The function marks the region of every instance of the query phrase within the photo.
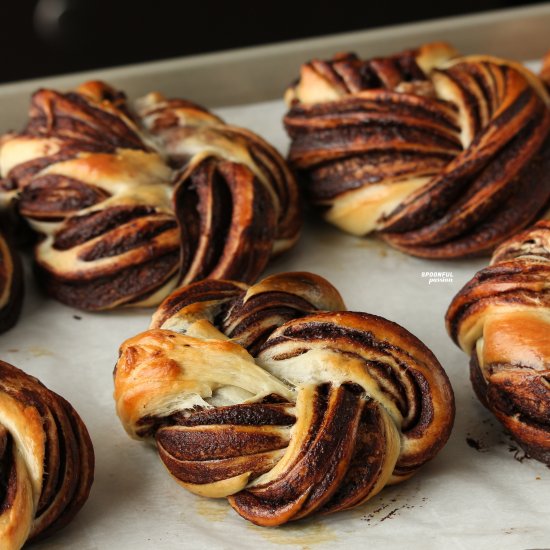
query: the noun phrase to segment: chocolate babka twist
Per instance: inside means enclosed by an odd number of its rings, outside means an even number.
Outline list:
[[[123,305],[158,305],[177,285],[208,277],[223,277],[252,282],[264,269],[271,255],[290,248],[298,237],[300,222],[296,184],[283,159],[273,148],[253,133],[228,125],[204,109],[183,100],[166,100],[156,93],[137,101],[137,111],[130,110],[124,94],[100,82],[87,82],[75,91],[63,94],[52,90],[40,90],[33,95],[28,126],[21,133],[5,136],[0,147],[0,200],[5,204],[15,201],[17,210],[41,237],[34,256],[46,289],[59,300],[82,309],[105,309]]]
[[[286,98],[290,108],[283,122],[291,139],[289,160],[303,181],[310,200],[321,208],[326,219],[345,231],[361,236],[376,231],[393,246],[412,255],[434,258],[457,258],[485,253],[539,217],[550,202],[550,98],[543,81],[518,63],[488,56],[457,57],[456,51],[444,44],[431,44],[389,58],[361,60],[352,54],[341,55],[329,62],[315,61],[303,65],[300,79],[287,92]]]
[[[359,505],[376,495],[385,485],[407,479],[424,463],[434,457],[448,440],[454,417],[454,398],[448,378],[435,357],[418,339],[396,324],[371,314],[340,311],[344,306],[336,290],[326,280],[305,272],[275,275],[251,287],[229,281],[203,281],[180,290],[163,303],[154,318],[150,330],[123,343],[114,376],[117,412],[127,432],[134,438],[153,440],[166,467],[181,485],[201,496],[226,497],[238,514],[259,525],[273,526],[318,513],[330,513]]]
[[[480,400],[497,418],[504,427],[530,456],[550,465],[550,221],[544,220],[502,244],[495,252],[490,266],[478,272],[474,277],[453,299],[446,316],[447,330],[454,341],[470,358],[470,376],[474,389]]]
[[[0,224],[0,333],[4,332],[11,328],[16,322],[19,316],[22,305],[24,284],[21,260],[4,233]]]
[[[44,386],[35,378],[0,360],[0,541],[3,550],[18,550],[28,541],[44,538],[68,524],[80,510],[88,498],[94,475],[94,452],[87,429],[74,409],[67,401]]]

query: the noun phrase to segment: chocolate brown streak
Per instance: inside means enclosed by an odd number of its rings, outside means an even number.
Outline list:
[[[110,195],[98,187],[86,184],[69,177],[54,174],[50,174],[33,179],[31,183],[23,189],[19,199],[19,209],[21,214],[36,219],[46,219],[50,218],[61,219],[66,215],[88,207],[105,200]]]
[[[14,249],[9,239],[4,236],[0,225],[0,244],[4,242],[7,249],[7,257],[3,257],[2,248],[0,248],[0,295],[9,283],[8,294],[8,301],[0,310],[0,334],[12,328],[18,319],[22,308],[24,289],[24,279],[22,269],[21,259]],[[11,263],[12,268],[8,267]]]
[[[89,241],[107,232],[135,219],[153,214],[156,210],[152,207],[146,206],[135,206],[131,207],[121,206],[116,206],[107,209],[80,216],[76,216],[67,221],[61,230],[56,234],[55,239],[54,248],[58,250],[67,250],[74,247]]]
[[[146,150],[145,146],[139,137],[118,117],[94,106],[79,94],[75,93],[60,94],[50,90],[40,90],[34,94],[30,111],[31,120],[25,129],[26,133],[39,135],[46,134],[80,139],[113,147]]]
[[[221,322],[222,329],[230,338],[237,339],[252,355],[256,355],[263,344],[275,328],[290,320],[299,318],[316,310],[311,303],[293,294],[281,292],[265,292],[254,296],[243,304],[242,298],[234,302]],[[237,324],[231,331],[230,328],[237,320]]]
[[[386,446],[386,435],[381,429],[381,414],[374,402],[367,402],[364,407],[356,437],[354,453],[345,476],[337,490],[319,512],[324,513],[331,513],[352,507],[360,503],[370,494],[379,478],[384,459]]]
[[[98,241],[93,247],[89,249],[79,258],[85,261],[91,261],[121,255],[130,250],[147,245],[155,237],[169,230],[177,227],[176,220],[157,220],[153,219],[144,224],[136,224],[128,223],[126,231],[115,237]],[[134,224],[136,226],[134,231]]]
[[[369,348],[385,351],[392,347],[386,342],[375,339],[371,332],[357,330],[347,327],[342,327],[330,322],[316,322],[305,323],[297,326],[292,326],[286,329],[281,337],[270,339],[262,348],[260,352],[273,346],[279,342],[287,338],[299,340],[326,340],[328,341],[340,338],[351,340]],[[357,315],[362,315],[358,312]]]
[[[523,422],[543,430],[550,431],[550,393],[548,389],[548,382],[538,373],[523,373],[511,374],[507,379],[497,384],[493,383],[488,386],[487,399],[491,406],[497,409],[507,416],[517,416]]]
[[[44,432],[52,437],[46,437],[45,444],[45,453],[43,467],[42,491],[36,507],[36,516],[39,517],[50,506],[62,487],[63,477],[63,472],[65,461],[65,447],[63,439],[63,430],[59,423],[55,417],[50,405],[47,409],[42,410]],[[37,398],[36,402],[41,404]]]
[[[370,128],[363,126],[359,127],[345,126],[329,130],[321,130],[314,134],[295,136],[292,146],[289,160],[295,163],[297,168],[301,168],[300,156],[305,153],[311,155],[313,151],[324,161],[322,156],[325,152],[331,157],[338,153],[339,158],[354,154],[391,148],[398,146],[405,151],[415,152],[418,148],[418,144],[451,153],[461,151],[456,143],[444,135],[440,135],[435,132],[392,122],[377,121]],[[317,162],[309,164],[309,166],[317,164]]]
[[[455,156],[450,154],[419,151],[404,151],[387,149],[383,151],[371,151],[367,154],[357,154],[345,159],[339,158],[318,163],[309,173],[309,177],[305,183],[308,193],[313,201],[321,204],[328,200],[335,199],[346,192],[383,181],[388,177],[390,186],[394,178],[398,179],[407,175],[412,167],[420,175],[430,176],[444,167]]]
[[[310,123],[318,123],[323,119],[332,122],[335,127],[342,116],[347,121],[346,115],[360,114],[367,115],[385,114],[391,120],[396,120],[414,118],[424,121],[429,121],[454,132],[459,131],[455,120],[449,117],[447,110],[453,111],[453,105],[442,101],[422,98],[417,96],[409,96],[393,92],[377,90],[368,96],[347,97],[337,102],[323,103],[308,105],[297,105],[291,108],[284,120],[287,131],[292,139],[304,132],[316,132],[316,126]],[[452,142],[460,149],[459,140],[455,138]],[[362,125],[364,117],[358,117],[357,123]]]
[[[12,506],[16,493],[17,481],[15,467],[15,463],[13,455],[13,442],[11,436],[4,427],[0,425],[0,516]]]
[[[163,314],[161,318],[157,320],[156,327],[160,327],[168,319],[174,316],[181,310],[189,305],[218,300],[221,302],[220,308],[223,309],[225,301],[234,299],[234,297],[240,295],[245,292],[238,286],[231,281],[220,280],[216,279],[205,279],[188,285],[179,291],[172,293],[169,297],[165,299],[161,306]]]
[[[53,277],[44,270],[38,270],[38,275],[48,292],[62,302],[77,308],[92,310],[99,310],[123,298],[139,296],[159,286],[169,279],[175,272],[179,259],[179,252],[178,251],[156,258],[137,266],[132,266],[113,273],[112,271],[104,276],[87,281],[66,281]]]
[[[180,263],[181,279],[188,272],[193,262],[200,239],[202,219],[199,211],[200,197],[198,189],[202,187],[201,185],[206,179],[202,163],[187,180],[180,180],[177,184],[175,188],[173,200],[176,217],[180,231]]]
[[[156,435],[157,444],[163,448],[165,452],[177,460],[190,461],[204,461],[238,457],[280,449],[287,446],[288,440],[275,433],[271,433],[260,427],[254,429],[228,425],[193,426],[192,427],[176,426],[161,428]]]
[[[280,456],[277,452],[268,452],[224,459],[193,461],[177,460],[164,451],[163,447],[158,445],[160,456],[165,465],[172,475],[184,483],[200,484],[207,484],[224,480],[243,474],[249,474],[249,481],[268,471],[275,466]]]
[[[232,218],[232,206],[233,198],[226,182],[217,168],[215,159],[208,159],[205,163],[205,169],[193,176],[193,185],[196,186],[199,198],[198,210],[201,221],[201,235],[208,237],[210,243],[203,258],[201,271],[197,274],[196,279],[201,279],[207,277],[219,260],[223,252]]]
[[[269,404],[256,403],[252,404],[242,404],[224,407],[217,407],[210,409],[204,409],[187,414],[179,413],[171,417],[175,424],[183,426],[220,425],[260,426],[271,425],[290,426],[294,424],[295,420],[294,415],[288,413],[287,410],[291,405],[287,403],[277,404]]]

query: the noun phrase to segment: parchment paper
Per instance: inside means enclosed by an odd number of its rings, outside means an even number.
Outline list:
[[[445,449],[409,481],[387,489],[361,508],[274,529],[259,528],[240,518],[224,500],[207,500],[188,493],[169,476],[153,448],[127,438],[114,412],[112,373],[121,341],[147,328],[152,310],[128,310],[99,314],[83,313],[61,305],[39,293],[29,273],[24,312],[17,328],[0,337],[0,357],[32,374],[73,403],[86,422],[94,442],[97,460],[96,479],[89,502],[71,525],[48,540],[33,546],[36,550],[76,548],[80,550],[113,549],[283,549],[287,548],[322,549],[382,548],[387,549],[550,549],[549,496],[550,469],[523,455],[474,396],[468,378],[467,357],[455,347],[445,332],[443,317],[452,297],[489,259],[470,261],[427,261],[408,257],[371,238],[363,239],[348,236],[310,216],[297,248],[270,264],[269,271],[309,270],[326,277],[341,291],[349,309],[374,313],[402,324],[431,348],[450,376],[456,396],[457,416],[453,434]],[[253,129],[286,153],[288,142],[280,124],[284,108],[282,101],[218,110],[226,120]],[[422,272],[452,272],[452,282],[431,284]]]

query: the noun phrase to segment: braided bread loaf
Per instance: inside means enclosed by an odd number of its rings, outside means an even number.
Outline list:
[[[470,356],[470,369],[472,384],[481,402],[490,410],[530,456],[550,465],[550,221],[540,221],[536,225],[502,244],[495,252],[490,266],[480,271],[455,297],[447,312],[446,319],[448,332],[456,343]]]
[[[541,215],[550,200],[550,97],[541,79],[517,63],[488,56],[457,57],[457,52],[447,44],[430,44],[390,57],[363,61],[353,54],[342,54],[329,61],[314,60],[302,66],[300,79],[287,92],[286,99],[290,108],[283,122],[292,141],[288,161],[302,176],[311,201],[322,208],[326,219],[340,228],[358,236],[376,231],[393,246],[412,255],[433,258],[458,258],[487,252]]]
[[[291,273],[272,276],[250,287],[241,283],[207,280],[178,290],[163,303],[155,315],[150,330],[123,343],[115,372],[115,397],[119,416],[127,432],[136,439],[154,439],[161,459],[180,484],[198,495],[228,498],[234,509],[243,517],[259,525],[277,525],[318,512],[329,513],[359,505],[378,493],[385,485],[406,479],[441,449],[448,439],[454,418],[454,400],[449,381],[435,357],[418,339],[396,324],[371,314],[340,311],[345,307],[338,293],[326,280],[308,273]]]
[[[7,239],[0,229],[0,333],[10,329],[16,322],[19,316],[22,304],[23,292],[23,276],[20,258],[15,252]]]
[[[74,92],[62,94],[52,90],[40,90],[33,95],[28,124],[22,133],[5,136],[0,149],[0,201],[6,204],[16,198],[17,210],[43,238],[36,248],[36,261],[47,291],[61,301],[80,308],[95,310],[125,305],[156,305],[178,285],[207,277],[226,277],[253,282],[265,267],[271,254],[282,252],[294,244],[298,236],[300,224],[296,183],[280,155],[256,134],[228,125],[201,107],[182,100],[168,100],[155,92],[138,101],[135,113],[129,110],[124,94],[100,82],[87,82]]]
[[[70,522],[87,500],[93,480],[94,470],[94,452],[87,430],[77,413],[67,401],[42,385],[37,379],[0,360],[0,541],[3,550],[19,550],[27,541],[47,537]]]

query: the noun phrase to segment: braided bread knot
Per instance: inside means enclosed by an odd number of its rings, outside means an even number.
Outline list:
[[[428,44],[389,58],[362,60],[352,54],[342,54],[329,61],[315,60],[304,65],[298,82],[289,88],[286,98],[290,108],[284,120],[291,142],[289,161],[302,177],[311,201],[320,207],[328,221],[357,236],[376,231],[393,246],[412,255],[435,258],[457,258],[486,252],[537,218],[550,200],[550,97],[542,80],[518,63],[488,56],[460,57],[448,44]]]
[[[226,497],[241,516],[259,525],[277,525],[318,512],[329,513],[359,505],[378,493],[385,485],[406,479],[441,449],[449,437],[454,417],[454,401],[449,381],[435,357],[422,343],[400,326],[371,314],[346,312],[338,292],[324,279],[306,272],[275,275],[253,286],[227,281],[202,281],[177,291],[160,306],[148,331],[123,343],[115,372],[115,398],[120,419],[128,433],[136,439],[154,439],[160,456],[169,471],[184,487],[202,496]]]
[[[137,102],[135,111],[130,110],[122,93],[101,82],[87,82],[73,92],[62,94],[52,90],[40,90],[33,95],[28,124],[22,133],[4,136],[0,149],[0,202],[16,201],[16,209],[43,238],[36,248],[36,260],[47,290],[61,301],[85,309],[104,309],[124,305],[158,305],[177,285],[208,277],[226,277],[249,281],[256,280],[271,256],[290,248],[298,238],[300,222],[296,183],[279,153],[257,135],[227,124],[203,108],[183,100],[168,100],[159,94],[150,94]]]
[[[480,400],[498,419],[529,455],[550,465],[550,221],[545,220],[505,242],[494,253],[491,265],[480,271],[453,299],[446,316],[447,330],[457,345],[470,356],[470,369],[472,384]]]
[[[45,387],[36,379],[8,364],[0,361],[0,537],[2,550],[18,550],[28,541],[46,537],[69,523],[87,500],[93,480],[94,470],[94,454],[89,435],[82,421],[70,404],[61,397]]]

